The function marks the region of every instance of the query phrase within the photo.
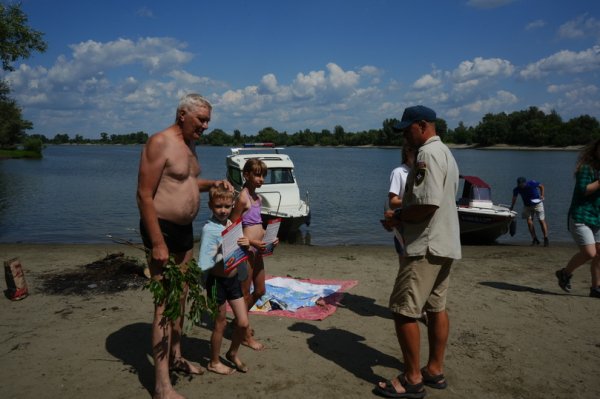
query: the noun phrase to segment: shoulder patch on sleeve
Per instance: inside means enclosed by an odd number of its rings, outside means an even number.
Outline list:
[[[427,172],[426,168],[422,167],[424,168],[418,168],[415,174],[415,180],[414,184],[415,186],[419,186],[425,180],[426,172]]]

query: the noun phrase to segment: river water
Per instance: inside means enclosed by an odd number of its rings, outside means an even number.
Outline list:
[[[0,243],[108,243],[107,234],[136,242],[140,241],[136,230],[139,218],[135,198],[138,164],[142,146],[47,146],[42,160],[0,160]],[[382,229],[379,223],[389,186],[389,174],[400,162],[400,149],[360,148],[292,148],[285,149],[296,165],[295,173],[302,193],[308,191],[312,213],[312,224],[308,227],[304,226],[296,237],[298,243],[321,245],[392,244],[391,235]],[[574,183],[573,174],[577,153],[568,151],[530,151],[453,149],[461,174],[478,176],[492,185],[492,195],[495,202],[509,204],[517,176],[523,176],[540,181],[546,188],[546,212],[551,242],[572,242],[566,227],[566,216]],[[225,178],[225,157],[230,150],[224,147],[198,147],[198,153],[204,178]],[[498,242],[524,244],[530,241],[525,222],[519,218],[515,237],[506,234]],[[208,216],[207,197],[203,192],[200,214],[194,224],[196,237]],[[520,197],[515,210],[520,211],[522,205]]]

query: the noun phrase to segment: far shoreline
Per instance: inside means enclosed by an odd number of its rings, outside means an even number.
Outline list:
[[[504,144],[496,144],[489,146],[481,146],[477,144],[466,144],[444,143],[451,149],[497,150],[528,151],[580,151],[585,145],[574,145],[561,147],[549,146],[524,146]],[[275,145],[275,147],[292,148],[354,148],[377,149],[399,149],[403,146],[385,146],[370,144],[351,146],[345,145],[316,145],[312,146],[302,145]],[[121,143],[62,143],[60,144],[48,143],[44,146],[71,146],[75,147],[80,146],[142,146],[146,144],[134,143],[129,143],[125,144]],[[220,145],[218,146],[206,144],[198,144],[199,147],[216,147],[237,148],[244,144],[236,145]]]

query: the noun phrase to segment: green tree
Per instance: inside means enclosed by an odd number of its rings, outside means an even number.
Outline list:
[[[56,134],[52,141],[55,144],[65,144],[70,142],[70,139],[68,134]]]
[[[334,128],[334,136],[335,140],[338,144],[339,145],[345,144],[345,138],[346,134],[344,128],[340,125],[336,125]]]
[[[28,19],[21,9],[19,4],[6,5],[0,2],[0,57],[3,71],[14,71],[13,63],[22,58],[29,58],[32,51],[45,52],[47,45],[42,38],[43,34],[30,28],[27,24]],[[8,98],[9,86],[5,81],[0,80],[0,146],[11,147],[22,141],[25,136],[25,130],[33,128],[32,123],[23,119],[21,110],[13,99]]]
[[[77,144],[81,144],[85,142],[85,140],[83,136],[79,134],[76,134],[73,140],[73,142]]]
[[[597,119],[588,115],[583,115],[578,117],[573,118],[566,123],[565,130],[571,138],[570,144],[579,145],[583,145],[592,140],[600,137],[600,124]]]
[[[3,70],[8,71],[14,70],[12,63],[21,58],[28,59],[31,55],[32,51],[45,52],[47,48],[47,44],[43,39],[43,33],[33,30],[27,25],[28,19],[26,15],[21,9],[19,4],[7,5],[0,3],[0,57],[2,61]]]
[[[234,145],[239,145],[243,143],[242,135],[240,131],[241,130],[236,129],[235,131],[234,129]]]
[[[442,139],[445,137],[448,131],[447,123],[444,119],[440,118],[437,118],[435,122],[436,130],[437,135]]]
[[[229,144],[231,141],[231,137],[221,129],[215,129],[209,133],[206,138],[207,138],[207,144],[214,146],[223,146]]]
[[[461,120],[456,129],[454,129],[452,136],[453,142],[457,144],[467,144],[469,145],[473,143],[473,131],[472,127],[466,128],[464,124]]]
[[[502,143],[506,143],[506,138],[510,130],[510,126],[506,113],[501,113],[496,115],[489,113],[484,116],[484,117],[475,130],[475,134],[476,140],[480,145],[485,146]]]
[[[275,129],[271,127],[266,127],[259,131],[257,137],[257,141],[260,142],[268,142],[277,143],[279,134],[279,132]]]
[[[16,102],[8,97],[10,91],[8,86],[2,81],[0,81],[0,147],[10,148],[21,142],[25,135],[25,130],[32,128],[32,125],[29,121],[22,119],[22,113]]]

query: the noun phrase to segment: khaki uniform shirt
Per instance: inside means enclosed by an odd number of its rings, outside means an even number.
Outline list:
[[[405,244],[407,256],[422,256],[429,252],[436,256],[457,259],[461,259],[460,233],[456,201],[459,178],[459,171],[455,160],[448,147],[442,143],[438,136],[434,136],[419,148],[415,165],[408,176],[406,190],[403,200],[405,209],[413,205],[434,205],[438,207],[436,211],[422,222],[415,223],[403,222]]]

